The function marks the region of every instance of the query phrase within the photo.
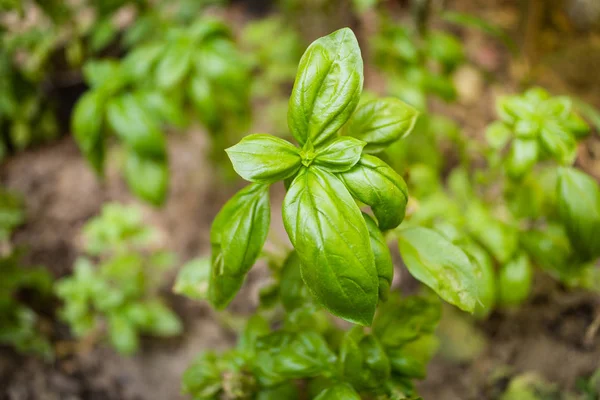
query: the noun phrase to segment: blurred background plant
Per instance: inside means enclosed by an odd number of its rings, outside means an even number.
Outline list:
[[[175,336],[182,332],[182,324],[179,318],[164,302],[158,293],[161,277],[167,269],[174,265],[174,254],[148,247],[154,238],[155,232],[143,225],[141,214],[137,209],[116,204],[105,204],[101,215],[89,221],[84,228],[86,256],[78,259],[75,264],[73,275],[57,281],[55,288],[56,294],[65,303],[59,312],[62,319],[68,323],[75,336],[82,338],[87,337],[93,342],[107,336],[110,343],[121,354],[132,354],[139,349],[140,334],[162,337]]]

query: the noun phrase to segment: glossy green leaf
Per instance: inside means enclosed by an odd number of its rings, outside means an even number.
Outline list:
[[[373,254],[368,239],[368,230],[359,209],[347,190],[339,179],[330,173],[315,167],[300,172],[293,182],[285,197],[283,205],[283,217],[285,228],[300,259],[302,276],[308,288],[321,304],[334,314],[349,321],[364,325],[370,325],[375,311],[378,295],[378,280]]]
[[[308,48],[300,61],[295,82],[289,102],[288,123],[290,130],[298,142],[303,145],[309,140],[316,147],[332,138],[350,117],[359,102],[363,84],[363,65],[360,49],[354,33],[348,27],[334,32],[313,42]]]
[[[500,268],[498,278],[498,300],[501,305],[508,306],[519,306],[526,300],[531,290],[533,275],[532,267],[526,254],[522,253]]]
[[[395,297],[382,304],[373,324],[373,331],[386,348],[397,348],[415,340],[423,335],[432,334],[436,328],[441,317],[441,303],[439,299],[435,297],[412,296],[404,298]]]
[[[380,393],[386,389],[380,384],[389,378],[390,374],[390,362],[383,347],[374,335],[364,333],[362,327],[356,327],[346,333],[342,341],[340,348],[340,356],[338,362],[341,376],[354,387],[359,390],[367,390],[371,392]]]
[[[470,241],[461,244],[461,248],[469,257],[472,263],[477,264],[480,275],[477,280],[479,285],[478,289],[479,297],[479,302],[476,306],[475,315],[478,317],[483,317],[487,315],[493,310],[496,300],[496,277],[493,260],[489,253],[475,242]]]
[[[256,347],[255,367],[257,377],[260,383],[265,386],[276,386],[287,380],[304,378],[316,376],[333,368],[336,358],[323,338],[315,332],[293,332],[278,331],[257,340]]]
[[[436,232],[429,229],[417,227],[401,231],[399,235],[399,249],[407,268],[414,277],[434,290],[441,298],[465,311],[474,312],[478,299],[478,283],[475,269],[469,259],[462,250]]]
[[[135,195],[157,207],[163,204],[168,193],[169,175],[167,163],[165,160],[151,158],[143,156],[133,151],[128,151],[126,156],[124,174],[128,185]]]
[[[156,67],[156,82],[159,87],[165,89],[170,89],[181,82],[191,67],[191,58],[193,51],[192,42],[186,37],[181,37],[169,44],[164,54],[164,56],[158,63]]]
[[[280,297],[283,305],[287,311],[291,311],[304,305],[311,300],[310,294],[301,276],[300,265],[300,260],[296,252],[292,251],[285,261],[281,272],[280,283]]]
[[[243,138],[238,144],[227,149],[226,150],[236,172],[243,178],[252,182],[267,183],[271,183],[288,178],[297,172],[301,165],[301,159],[298,148],[286,141],[271,135],[259,134],[254,134]]]
[[[360,400],[361,398],[355,390],[349,385],[345,383],[340,383],[336,385],[328,388],[319,393],[318,396],[313,400]]]
[[[389,248],[376,222],[367,214],[363,213],[369,234],[371,246],[374,256],[379,282],[379,296],[380,300],[387,300],[393,277],[394,272],[394,268]]]
[[[368,144],[364,148],[365,153],[375,154],[382,151],[394,142],[407,136],[412,130],[415,124],[419,114],[416,109],[396,98],[389,97],[369,101],[359,107],[350,119],[344,129],[345,134],[364,141]]]
[[[594,179],[586,174],[574,168],[561,168],[558,175],[557,188],[557,197],[559,217],[566,228],[573,247],[577,250],[582,260],[590,260],[600,255],[600,187]]]
[[[377,220],[381,230],[387,230],[397,227],[402,221],[405,215],[406,206],[408,199],[408,192],[405,181],[388,165],[377,157],[364,154],[360,160],[352,169],[339,175],[353,197],[370,206]]]
[[[72,129],[74,137],[78,145],[82,152],[98,174],[101,174],[104,168],[105,148],[105,140],[103,130],[104,108],[104,102],[101,96],[97,92],[91,91],[81,96],[74,109],[72,119]]]
[[[331,172],[343,172],[348,170],[354,166],[359,161],[365,142],[351,137],[338,137],[317,151],[313,159],[314,164],[319,166]]]
[[[164,137],[151,113],[143,107],[142,103],[132,94],[126,94],[110,100],[107,106],[107,118],[109,124],[123,142],[124,142],[134,151],[142,156],[160,158],[164,158],[166,154],[166,145]]]
[[[211,264],[211,273],[209,287],[209,300],[216,308],[224,308],[233,298],[241,286],[246,274],[256,261],[262,249],[269,229],[270,219],[270,210],[268,185],[252,184],[241,190],[226,203],[216,217],[211,228],[211,245],[212,249]]]

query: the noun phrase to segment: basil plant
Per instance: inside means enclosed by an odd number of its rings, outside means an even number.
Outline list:
[[[162,205],[166,199],[169,183],[168,158],[164,127],[184,128],[189,124],[187,105],[194,109],[198,119],[212,136],[213,147],[221,150],[235,141],[230,138],[231,132],[246,124],[249,114],[249,102],[248,71],[226,25],[216,20],[202,19],[187,27],[171,26],[162,37],[138,45],[120,61],[106,60],[85,63],[84,74],[91,87],[79,100],[75,107],[72,118],[72,130],[79,148],[98,175],[103,175],[109,135],[113,132],[125,149],[124,176],[131,191],[138,197],[156,206]]]
[[[212,253],[208,293],[208,300],[217,308],[223,308],[229,304],[243,284],[245,276],[260,255],[269,230],[270,218],[269,185],[284,180],[287,190],[282,208],[284,226],[298,258],[301,278],[315,301],[334,315],[356,324],[370,327],[379,301],[387,297],[393,275],[393,265],[383,231],[394,230],[387,236],[398,237],[401,254],[411,273],[446,300],[471,313],[477,302],[477,271],[462,250],[431,230],[419,227],[397,230],[405,215],[408,195],[404,179],[376,155],[411,131],[418,114],[413,108],[396,99],[373,99],[359,106],[363,82],[363,62],[357,41],[351,29],[341,29],[312,43],[302,57],[289,103],[288,126],[298,146],[271,135],[253,134],[226,150],[237,173],[251,183],[227,202],[214,220],[211,230]],[[361,205],[370,206],[371,214],[361,212]]]

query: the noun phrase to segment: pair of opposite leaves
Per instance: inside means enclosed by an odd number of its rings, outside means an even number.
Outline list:
[[[245,179],[254,183],[239,192],[227,202],[215,219],[211,230],[212,262],[208,297],[212,304],[220,308],[228,304],[242,285],[245,275],[259,256],[267,236],[270,220],[268,186],[283,179],[290,185],[283,204],[283,217],[285,228],[300,260],[302,277],[307,286],[320,303],[335,315],[362,325],[371,325],[379,296],[385,297],[392,279],[393,269],[389,251],[380,231],[397,227],[404,217],[407,195],[406,185],[402,178],[379,158],[365,153],[377,153],[410,131],[418,113],[398,100],[370,101],[356,111],[363,85],[363,63],[357,41],[352,31],[346,28],[319,39],[311,44],[301,59],[289,105],[288,124],[292,134],[302,148],[298,148],[286,141],[269,135],[250,135],[227,151],[237,173]],[[379,223],[360,211],[355,199],[370,206]],[[347,136],[338,136],[338,131],[343,127]]]

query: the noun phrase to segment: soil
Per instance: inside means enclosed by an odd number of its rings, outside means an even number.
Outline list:
[[[207,158],[208,137],[198,128],[184,135],[173,134],[168,137],[172,181],[167,205],[159,210],[141,204],[129,194],[117,169],[109,170],[104,182],[97,181],[69,136],[51,145],[26,151],[13,157],[1,167],[0,180],[3,185],[24,195],[28,215],[27,222],[14,236],[15,244],[28,247],[25,263],[46,265],[57,278],[70,273],[74,261],[80,252],[79,230],[87,220],[99,212],[103,203],[109,201],[134,203],[143,208],[148,221],[160,231],[163,245],[177,254],[181,262],[207,253],[209,249],[209,226],[218,209],[237,188],[217,184],[218,175]],[[496,399],[507,380],[492,379],[499,369],[510,366],[510,375],[532,370],[563,388],[572,388],[579,377],[589,375],[600,366],[600,335],[592,329],[600,316],[600,299],[589,294],[567,291],[544,276],[536,276],[534,296],[518,311],[500,311],[464,330],[452,330],[461,317],[447,308],[440,330],[445,337],[443,349],[430,365],[427,379],[418,385],[425,400],[466,400]],[[185,398],[178,395],[181,373],[202,349],[225,349],[235,341],[235,335],[220,323],[219,317],[207,305],[170,294],[174,270],[164,283],[164,292],[185,323],[185,334],[170,340],[145,339],[139,355],[123,358],[104,345],[77,347],[77,352],[72,351],[75,345],[66,328],[53,321],[53,306],[49,307],[45,316],[57,348],[57,359],[51,363],[18,355],[6,348],[0,348],[0,400],[114,400],[160,400]],[[435,110],[451,117],[464,127],[466,135],[477,138],[493,116],[493,98],[499,93],[511,92],[518,86],[506,50],[480,33],[471,31],[463,37],[469,57],[487,66],[487,73],[468,67],[457,74],[460,97],[458,105],[435,104]],[[264,284],[267,273],[263,265],[252,270],[246,285],[231,307],[232,312],[246,313],[256,306],[258,289]],[[564,60],[549,60],[541,81],[551,89],[577,89],[581,77],[566,72],[556,75],[564,66]],[[515,25],[513,9],[506,9],[504,1],[480,2],[457,1],[457,10],[468,11],[481,6],[480,15]],[[580,165],[600,179],[600,141],[596,135],[582,149]],[[583,87],[580,96],[600,107],[600,101],[589,88],[600,88],[600,81]],[[276,237],[284,237],[280,210],[274,207],[272,218]],[[401,288],[415,287],[407,273],[401,272]],[[272,204],[279,204],[284,189],[275,186]],[[110,154],[117,162],[121,154],[116,150]],[[496,72],[496,81],[488,80],[489,72]]]

